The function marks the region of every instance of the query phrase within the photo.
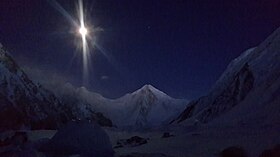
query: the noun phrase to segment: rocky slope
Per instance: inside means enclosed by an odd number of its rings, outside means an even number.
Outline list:
[[[209,94],[191,102],[187,105],[185,109],[177,118],[172,121],[172,123],[178,123],[182,122],[187,123],[207,123],[213,120],[216,120],[222,122],[249,123],[261,122],[274,123],[280,118],[280,107],[279,109],[280,102],[279,98],[280,94],[280,28],[279,28],[263,42],[258,47],[247,50],[240,56],[232,61],[217,82]]]
[[[35,84],[16,63],[8,52],[0,44],[0,130],[21,129],[56,129],[64,123],[73,120],[86,120],[95,121],[102,126],[112,126],[112,122],[101,113],[94,110],[89,104],[80,101],[75,97],[71,97],[72,95],[66,99],[57,98],[54,94],[39,84]]]
[[[98,107],[97,109],[96,105],[103,105],[105,102],[105,98],[98,94],[89,92],[85,87],[77,88],[73,87],[71,84],[67,83],[63,87],[59,87],[60,91],[56,90],[56,95],[58,95],[61,101],[67,104],[67,109],[70,114],[71,119],[76,120],[90,120],[95,121],[102,126],[112,127],[113,125],[112,121],[108,118],[103,115],[103,113],[99,112]],[[91,100],[89,100],[85,98],[89,98]]]
[[[0,114],[0,130],[14,129],[18,129],[24,127],[35,129],[46,128],[56,128],[59,124],[67,119],[66,114],[61,110],[62,104],[52,93],[45,89],[41,86],[33,83],[28,77],[20,68],[15,62],[7,51],[6,52],[1,44],[0,49]]]

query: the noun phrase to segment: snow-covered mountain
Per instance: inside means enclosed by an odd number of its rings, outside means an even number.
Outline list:
[[[206,123],[212,121],[218,123],[223,122],[230,123],[228,122],[241,123],[251,123],[262,124],[266,123],[275,124],[280,122],[280,69],[280,28],[279,28],[256,48],[252,48],[246,51],[240,56],[233,60],[219,79],[209,94],[196,100],[190,102],[185,109],[177,118],[172,121],[174,123],[179,123],[184,121],[184,123]]]
[[[0,43],[0,130],[17,129],[24,127],[34,129],[55,129],[67,121],[76,120],[94,120],[102,126],[112,126],[112,122],[101,113],[93,109],[90,104],[80,100],[74,93],[68,93],[67,99],[61,99],[38,83],[36,85],[16,63],[8,52],[7,52]],[[84,96],[86,94],[82,88],[77,92]],[[72,91],[71,87],[67,86],[66,91]],[[92,100],[98,100],[97,98]]]
[[[158,126],[162,124],[166,123],[172,119],[182,111],[187,101],[185,100],[176,99],[172,98],[166,94],[161,91],[150,85],[145,85],[140,89],[132,93],[127,94],[120,98],[116,99],[109,99],[105,98],[99,94],[92,92],[88,91],[85,87],[75,88],[70,84],[66,84],[63,88],[59,89],[56,93],[65,100],[75,97],[83,104],[87,104],[87,108],[85,105],[79,105],[79,107],[88,110],[92,110],[97,111],[104,114],[104,116],[112,120],[113,124],[120,127],[143,128],[153,126]]]
[[[142,127],[157,126],[161,125],[168,122],[169,120],[173,118],[179,113],[186,103],[186,100],[174,99],[169,96],[161,91],[150,85],[145,85],[140,89],[132,93],[126,95],[116,100],[114,100],[112,106],[120,108],[118,112],[113,114],[117,117],[121,117],[116,120],[116,124],[120,126],[134,126],[142,128]]]
[[[0,43],[0,130],[13,129],[18,129],[22,127],[27,127],[36,129],[41,128],[52,128],[57,127],[58,124],[66,120],[67,118],[66,114],[61,110],[62,104],[53,94],[44,88],[40,85],[34,84],[15,62],[10,55],[6,50],[5,51],[3,47]]]
[[[56,89],[50,89],[48,90],[41,85],[33,83],[19,66],[15,62],[9,54],[1,46],[0,53],[0,111],[0,128],[5,129],[10,129],[19,128],[23,126],[34,128],[55,128],[63,122],[71,120],[92,120],[96,121],[103,126],[112,126],[113,124],[119,127],[123,127],[142,128],[152,126],[158,126],[167,122],[174,118],[183,108],[186,101],[174,99],[150,85],[146,85],[140,89],[115,100],[105,98],[100,94],[88,91],[85,87],[75,88],[70,83],[62,85]]]
[[[111,120],[103,115],[98,109],[98,106],[102,105],[106,103],[106,99],[99,94],[92,92],[88,91],[85,87],[75,88],[72,84],[68,83],[67,83],[59,87],[55,90],[55,94],[59,96],[60,100],[64,103],[67,104],[65,108],[67,109],[70,114],[72,118],[70,119],[81,120],[93,120],[100,124],[102,126],[106,126],[110,127],[113,125]]]

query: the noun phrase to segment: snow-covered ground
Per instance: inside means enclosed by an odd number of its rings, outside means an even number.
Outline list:
[[[280,126],[258,126],[260,127],[246,125],[242,126],[230,126],[205,125],[201,126],[175,126],[171,128],[167,128],[162,130],[156,130],[144,132],[133,132],[121,131],[117,129],[105,128],[106,131],[110,138],[113,148],[119,139],[127,139],[133,136],[139,136],[147,139],[149,143],[134,147],[115,148],[116,156],[131,154],[135,153],[142,154],[142,156],[154,156],[159,155],[173,157],[218,157],[220,152],[224,149],[231,146],[239,146],[245,149],[249,157],[255,157],[260,155],[263,150],[271,148],[280,143],[280,139],[279,132]],[[54,130],[39,130],[37,131],[29,131],[28,136],[31,141],[36,141],[42,138],[50,138],[57,132]],[[174,136],[167,138],[162,138],[163,132],[169,132]],[[44,154],[38,152],[39,157],[44,157]]]
[[[109,134],[112,144],[115,145],[118,139],[128,138],[135,135],[146,138],[149,138],[148,143],[140,146],[134,147],[129,147],[119,148],[115,149],[116,153],[120,155],[134,153],[134,152],[141,153],[157,153],[164,154],[168,156],[181,157],[217,157],[220,152],[224,149],[231,146],[240,146],[244,148],[247,152],[249,156],[253,157],[257,156],[265,149],[271,148],[280,143],[279,126],[266,126],[262,127],[244,126],[198,126],[188,126],[190,127],[174,128],[168,130],[175,136],[167,138],[163,138],[161,137],[165,131],[142,132],[120,132],[109,130],[107,130],[108,135]]]

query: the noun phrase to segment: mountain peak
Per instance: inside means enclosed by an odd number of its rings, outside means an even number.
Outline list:
[[[142,88],[141,88],[131,94],[139,94],[144,95],[142,94],[147,95],[148,95],[152,94],[158,97],[169,97],[167,94],[161,91],[153,86],[149,84],[144,85]]]
[[[157,89],[151,85],[149,84],[144,85],[141,89],[140,87],[140,90],[159,90]]]

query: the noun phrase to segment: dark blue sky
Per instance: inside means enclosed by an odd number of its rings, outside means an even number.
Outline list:
[[[256,46],[275,30],[280,24],[280,1],[274,0],[183,0],[89,0],[84,2],[87,9],[87,22],[97,27],[103,28],[102,32],[96,33],[97,42],[114,61],[109,61],[97,50],[91,50],[92,55],[89,82],[86,86],[91,90],[99,92],[105,96],[113,98],[135,90],[145,84],[151,84],[172,96],[182,98],[192,98],[200,96],[207,92],[225,69],[228,63],[247,49]],[[8,49],[22,66],[28,66],[37,70],[41,69],[44,73],[61,75],[65,80],[77,86],[83,85],[82,73],[81,52],[76,48],[77,38],[73,33],[74,29],[67,19],[63,16],[46,0],[0,0],[0,40]],[[73,17],[77,17],[76,7],[77,1],[71,0],[57,0]],[[74,54],[78,55],[72,59]]]

